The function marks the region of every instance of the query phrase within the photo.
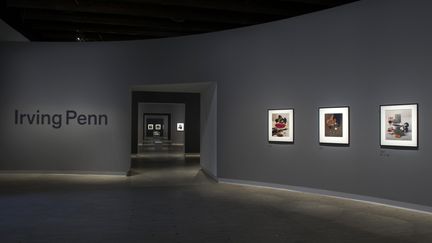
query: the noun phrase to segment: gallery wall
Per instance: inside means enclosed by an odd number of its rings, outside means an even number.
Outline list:
[[[30,41],[27,38],[17,31],[10,26],[1,19],[0,20],[0,42],[3,41],[12,41],[14,42],[19,41],[23,41],[25,42]]]
[[[379,1],[365,0],[347,5],[290,19],[256,26],[209,34],[167,39],[110,43],[0,43],[0,111],[2,115],[0,127],[0,151],[3,155],[0,162],[0,170],[69,170],[126,171],[129,163],[130,129],[130,87],[134,85],[206,82],[217,82],[217,122],[217,146],[217,176],[221,178],[304,187],[380,198],[428,206],[432,206],[432,196],[428,191],[431,183],[432,129],[427,125],[431,118],[432,99],[430,94],[432,73],[430,66],[432,55],[432,17],[429,12],[432,7],[431,1],[385,0]],[[419,150],[381,149],[379,145],[379,104],[419,103]],[[13,115],[16,108],[30,112],[39,109],[49,112],[60,112],[69,109],[108,114],[111,122],[105,127],[88,127],[70,126],[55,130],[41,126],[14,126]],[[318,106],[351,106],[351,138],[349,147],[321,146],[318,142]],[[295,108],[295,144],[271,144],[267,142],[267,108]]]
[[[170,118],[171,114],[166,113],[166,115],[154,115],[146,114],[145,117],[146,123],[143,124],[142,121],[144,121],[144,119],[140,119],[138,123],[139,128],[143,126],[146,126],[151,123],[154,126],[156,122],[160,125],[162,126],[162,128],[157,130],[161,130],[161,134],[159,138],[167,140],[169,139],[171,130],[170,122]],[[143,139],[153,139],[153,133],[155,128],[153,126],[152,130],[148,131],[149,133],[150,131],[152,135],[144,134],[145,135],[138,133],[138,143],[143,143]],[[144,128],[141,128],[141,133],[143,129]]]
[[[184,144],[184,131],[177,131],[176,124],[179,122],[184,123],[185,119],[185,105],[183,104],[156,103],[139,103],[138,122],[138,139],[139,143],[142,143],[144,138],[143,137],[143,113],[165,113],[171,115],[171,122],[170,126],[171,132],[171,139],[173,143]],[[168,137],[167,136],[168,131],[166,127],[164,136]],[[165,125],[168,126],[169,124]]]

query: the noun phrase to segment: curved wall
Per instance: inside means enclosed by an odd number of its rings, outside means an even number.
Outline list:
[[[25,42],[29,41],[29,40],[6,23],[1,19],[0,20],[0,42],[3,41],[14,41],[21,42],[21,41]]]
[[[59,169],[114,171],[126,171],[129,163],[130,86],[144,84],[216,82],[218,101],[217,137],[218,177],[298,186],[356,194],[424,205],[432,207],[432,194],[428,193],[432,178],[432,130],[428,123],[432,118],[431,78],[432,48],[432,17],[429,13],[432,3],[428,1],[378,1],[367,0],[287,20],[246,28],[203,35],[169,39],[118,43],[0,43],[0,110],[2,115],[0,145],[1,158],[0,169]],[[379,104],[419,102],[420,150],[391,150],[379,148]],[[110,115],[112,123],[106,128],[78,129],[72,126],[59,131],[42,128],[15,127],[11,124],[15,107],[23,109],[63,110],[69,107],[79,110],[104,112]],[[318,141],[318,107],[346,105],[351,106],[351,145],[347,147],[319,146]],[[295,143],[291,145],[268,144],[266,134],[266,113],[268,108],[295,108]]]

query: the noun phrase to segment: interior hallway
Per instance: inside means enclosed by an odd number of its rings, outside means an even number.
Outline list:
[[[132,177],[112,176],[67,175],[42,175],[34,174],[22,175],[4,174],[0,175],[0,234],[1,242],[333,242],[432,242],[432,215],[410,212],[387,207],[314,195],[277,190],[215,183],[200,170],[198,158],[169,157],[164,160],[145,158],[136,159]]]

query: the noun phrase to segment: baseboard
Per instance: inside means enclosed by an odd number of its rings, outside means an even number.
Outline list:
[[[87,171],[67,170],[0,170],[0,174],[46,174],[67,175],[97,175],[118,176],[126,176],[128,172],[122,172],[102,171]]]
[[[219,178],[218,180],[217,176],[213,175],[210,171],[203,167],[201,167],[201,169],[205,174],[216,182],[219,182]]]
[[[200,157],[200,153],[185,153],[185,155],[184,153],[185,157]]]
[[[303,187],[286,185],[253,181],[232,179],[220,178],[218,180],[219,183],[232,184],[238,185],[259,187],[303,193],[313,194],[346,200],[348,200],[378,205],[390,207],[405,210],[422,213],[432,214],[432,207],[410,203],[408,203],[379,198],[346,193]]]

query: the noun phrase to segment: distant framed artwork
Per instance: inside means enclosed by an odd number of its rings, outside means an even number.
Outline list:
[[[349,145],[350,141],[350,136],[349,132],[350,130],[349,109],[348,105],[343,107],[323,107],[319,108],[319,144]]]
[[[161,124],[155,124],[155,130],[161,130]]]
[[[418,104],[403,104],[399,105],[380,105],[380,147],[395,147],[418,148]]]
[[[177,123],[177,131],[184,131],[184,123]]]
[[[279,142],[294,143],[294,109],[268,109],[268,142]]]
[[[149,130],[153,130],[154,128],[153,124],[147,124],[147,129]]]

